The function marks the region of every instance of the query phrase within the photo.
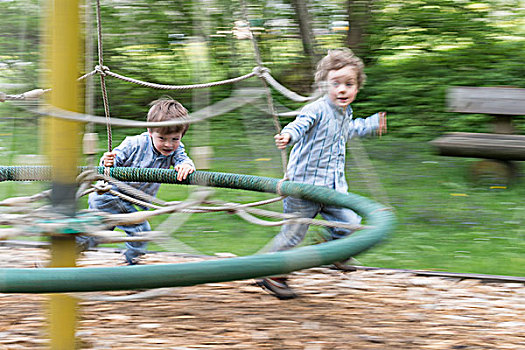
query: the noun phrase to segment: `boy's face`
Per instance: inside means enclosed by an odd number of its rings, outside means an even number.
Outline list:
[[[358,92],[357,77],[357,73],[355,68],[351,66],[346,66],[340,69],[329,71],[327,75],[328,89],[328,94],[331,101],[337,106],[345,109],[349,104],[353,102]]]
[[[148,129],[151,138],[154,146],[157,151],[163,155],[167,156],[174,152],[179,147],[182,137],[182,132],[166,133],[168,134],[161,133]]]

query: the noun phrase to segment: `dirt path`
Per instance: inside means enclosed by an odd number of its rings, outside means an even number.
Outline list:
[[[343,273],[324,268],[316,268],[293,273],[290,284],[301,294],[297,299],[281,301],[265,293],[250,280],[148,291],[158,297],[129,301],[110,301],[90,300],[99,297],[123,297],[133,292],[89,293],[82,295],[78,334],[82,349],[297,349],[305,350],[356,349],[525,349],[525,286],[518,283],[483,283],[476,280],[461,280],[433,277],[422,277],[390,271],[363,271]],[[39,295],[0,294],[0,349],[45,349],[45,296]],[[19,249],[0,247],[0,256],[4,266],[13,267],[31,266],[34,261],[47,259],[45,251],[36,249]],[[88,252],[79,263],[83,266],[114,265],[120,260],[117,254],[106,252]],[[159,254],[147,255],[146,263],[177,262],[182,258]]]

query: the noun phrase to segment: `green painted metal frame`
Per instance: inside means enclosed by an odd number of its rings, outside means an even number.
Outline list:
[[[343,194],[327,188],[288,181],[280,183],[280,190],[282,194],[301,198],[325,204],[350,208],[365,218],[367,227],[343,239],[285,251],[234,258],[185,263],[94,268],[6,268],[0,269],[0,293],[37,293],[82,292],[156,288],[195,285],[205,283],[239,280],[286,273],[331,263],[357,255],[383,240],[395,227],[395,216],[390,209],[366,198],[351,193]],[[176,181],[176,171],[163,169],[110,168],[110,176],[123,181],[152,182],[206,186],[238,189],[262,192],[277,193],[280,180],[273,178],[224,173],[196,171],[183,182]],[[0,167],[0,180],[45,180],[50,178],[50,169],[46,167]],[[103,173],[104,167],[95,167],[97,173]]]

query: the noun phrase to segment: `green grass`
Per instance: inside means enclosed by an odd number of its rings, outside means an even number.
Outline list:
[[[372,182],[372,188],[383,187],[387,194],[389,204],[394,208],[398,221],[397,227],[386,241],[359,255],[358,259],[366,265],[393,268],[442,270],[446,271],[525,276],[525,212],[523,179],[509,189],[491,189],[489,185],[472,184],[468,179],[469,167],[477,159],[442,157],[435,155],[426,140],[402,139],[390,135],[381,139],[368,139],[363,142],[374,169],[362,172],[363,164],[357,164],[349,153],[347,163],[347,178],[352,192],[375,199],[365,180],[375,173],[380,182]],[[216,171],[277,177],[282,177],[279,152],[273,147],[273,127],[270,120],[248,119],[231,120],[226,117],[222,120],[217,119],[197,128],[192,127],[184,140],[190,154],[193,147],[205,144],[212,146],[214,150],[210,171]],[[228,252],[239,255],[253,254],[266,244],[280,229],[273,227],[264,227],[247,223],[234,215],[226,213],[192,214],[172,236],[187,244],[200,253],[209,254]],[[35,149],[25,145],[29,131],[19,124],[14,130],[3,131],[0,141],[4,151],[0,154],[0,164],[8,165],[16,158],[9,152],[28,153]],[[272,195],[238,190],[214,189],[213,199],[245,203],[272,197]],[[5,182],[0,184],[1,198],[33,194],[45,188],[43,183],[21,183]],[[158,196],[165,200],[183,200],[191,194],[192,187],[163,184]],[[121,142],[125,131],[116,129],[114,133],[114,146]],[[154,229],[167,217],[157,217],[150,221]],[[281,202],[267,206],[269,210],[282,211]],[[319,232],[320,228],[312,227],[306,241]],[[203,129],[211,136],[203,141]],[[85,199],[78,206],[85,209]],[[160,248],[152,243],[151,250]],[[101,148],[105,147],[105,140],[101,140]]]

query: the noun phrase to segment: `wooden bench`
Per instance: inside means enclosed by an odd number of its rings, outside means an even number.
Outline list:
[[[472,173],[475,181],[484,176],[493,182],[499,182],[506,185],[517,176],[517,166],[513,161],[525,161],[525,135],[513,135],[514,129],[511,120],[516,116],[525,115],[525,89],[501,87],[453,87],[448,90],[447,99],[447,104],[450,111],[466,113],[479,113],[493,115],[492,133],[448,133],[430,142],[438,151],[440,155],[446,156],[484,158],[486,160],[473,164]]]

